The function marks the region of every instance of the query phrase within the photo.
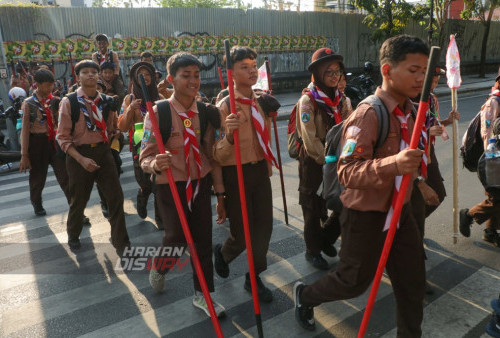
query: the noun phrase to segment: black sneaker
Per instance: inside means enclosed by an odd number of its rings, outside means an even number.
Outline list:
[[[306,260],[313,266],[318,269],[323,270],[328,270],[329,268],[328,262],[321,256],[321,254],[316,255],[306,252],[305,255]]]
[[[41,200],[40,202],[32,202],[32,203],[34,210],[35,215],[40,216],[45,216],[46,214],[46,210],[43,208]]]
[[[484,230],[483,239],[486,241],[492,243],[496,246],[499,247],[500,238],[496,230],[494,229],[487,228]]]
[[[295,309],[295,318],[299,325],[306,330],[313,331],[315,330],[314,309],[313,307],[307,307],[301,304],[300,298],[302,291],[305,286],[303,283],[299,281],[294,286],[293,290]]]
[[[269,303],[272,302],[273,298],[272,292],[263,283],[260,277],[256,275],[257,286],[258,296],[260,301],[265,303]],[[251,288],[251,285],[249,273],[246,273],[246,278],[244,286],[245,290],[251,293],[252,292]]]
[[[140,218],[145,219],[147,216],[147,208],[148,196],[144,196],[141,192],[140,189],[137,195],[137,208],[136,206],[137,212]]]
[[[473,217],[469,215],[468,211],[470,210],[468,209],[461,209],[459,215],[459,229],[461,234],[465,237],[470,237],[470,226],[472,225],[473,221]]]
[[[230,270],[228,265],[224,260],[223,256],[221,252],[222,245],[221,244],[217,244],[214,249],[214,267],[216,272],[219,276],[223,278],[227,278],[229,275]]]
[[[83,215],[82,222],[83,225],[86,226],[91,226],[91,224],[89,218],[87,216]]]
[[[81,244],[79,239],[77,238],[75,239],[70,239],[68,240],[68,244],[71,250],[77,250],[81,248]]]
[[[334,257],[337,256],[337,251],[335,247],[333,245],[329,244],[325,244],[323,247],[322,252],[326,255],[330,257]]]
[[[101,204],[101,207],[102,213],[105,218],[109,218],[109,213],[107,204],[101,201],[100,206]]]

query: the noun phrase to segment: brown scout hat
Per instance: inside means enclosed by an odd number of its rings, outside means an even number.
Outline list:
[[[308,71],[312,73],[313,72],[313,68],[315,67],[320,63],[327,61],[338,61],[342,66],[343,68],[343,56],[340,55],[335,53],[332,49],[328,48],[320,48],[313,53],[312,57],[311,62],[308,67]]]
[[[135,79],[137,72],[139,68],[146,67],[149,71],[151,73],[152,77],[154,77],[156,73],[156,68],[155,70],[154,66],[147,62],[141,61],[139,61],[132,65],[131,69],[129,74],[131,79]]]

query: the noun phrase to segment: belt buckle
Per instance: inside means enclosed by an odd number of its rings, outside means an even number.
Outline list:
[[[93,148],[97,146],[97,143],[93,143],[89,145],[91,146],[89,147]]]
[[[258,161],[254,161],[249,163],[252,165],[254,165],[258,163]]]

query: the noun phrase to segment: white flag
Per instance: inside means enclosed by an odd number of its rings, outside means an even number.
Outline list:
[[[268,80],[267,76],[266,65],[265,62],[258,70],[258,79],[256,84],[252,86],[252,89],[258,89],[265,90],[265,91],[269,90]]]
[[[460,58],[456,42],[454,35],[451,35],[449,45],[447,50],[446,59],[446,69],[447,83],[450,89],[457,89],[460,87],[462,80],[460,74]]]

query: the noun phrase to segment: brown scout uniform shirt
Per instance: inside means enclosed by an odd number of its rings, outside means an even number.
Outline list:
[[[215,130],[209,122],[205,132],[203,145],[200,141],[200,136],[201,132],[196,101],[194,101],[189,109],[186,109],[172,96],[169,100],[171,104],[172,126],[170,137],[165,144],[165,148],[172,153],[171,171],[175,181],[187,181],[187,177],[186,164],[184,152],[184,125],[178,113],[183,113],[190,110],[196,113],[192,123],[200,147],[201,167],[201,179],[211,172],[213,180],[213,185],[216,192],[224,192],[224,187],[222,181],[222,174],[220,166],[215,162],[212,156],[212,150],[215,139]],[[159,153],[155,138],[153,134],[151,121],[148,113],[145,117],[144,122],[144,134],[141,147],[140,158],[141,167],[145,173],[156,174],[155,184],[169,184],[165,171],[157,172],[153,169],[156,162],[155,156]],[[189,159],[191,180],[199,179],[196,161],[191,150]],[[157,120],[158,118],[157,106],[153,106]]]
[[[56,138],[61,148],[65,153],[72,144],[76,147],[82,145],[99,143],[104,141],[99,130],[91,131],[86,126],[84,113],[80,110],[80,115],[78,120],[75,124],[74,132],[71,134],[72,125],[71,114],[71,106],[68,98],[64,97],[61,101],[59,108],[59,124]],[[108,140],[111,140],[116,132],[116,112],[110,110],[106,122],[106,127],[108,135]],[[76,90],[78,97],[85,95],[81,87]],[[86,107],[89,112],[91,112],[91,106],[86,103]],[[93,121],[92,116],[91,119]]]
[[[120,65],[118,55],[116,52],[113,52],[112,57],[112,61],[114,64],[115,65],[114,74],[118,76],[120,72]],[[96,62],[99,66],[100,64],[100,60],[98,60],[97,55],[97,54],[101,52],[94,52],[92,55],[92,61]],[[108,59],[108,55],[110,52],[109,48],[106,52],[105,57],[106,61]]]
[[[303,141],[303,145],[307,155],[315,160],[320,165],[324,164],[325,160],[325,148],[324,143],[328,130],[326,125],[323,121],[322,115],[319,109],[314,109],[314,104],[308,94],[304,94],[298,101],[296,112],[296,127],[298,135]],[[343,121],[347,118],[351,112],[345,100],[342,100],[341,115]]]
[[[38,107],[31,104],[26,100],[22,104],[21,110],[25,112],[22,118],[21,145],[21,154],[26,155],[28,154],[29,142],[29,134],[48,134],[47,120],[45,119],[43,123],[41,121],[43,118],[42,113]],[[36,117],[35,121],[31,125],[30,118],[30,111],[36,112]],[[52,115],[52,119],[55,129],[57,129],[57,116]],[[37,94],[37,100],[43,104],[42,101]],[[36,92],[32,95],[36,95]]]
[[[341,142],[343,148],[338,164],[338,172],[339,182],[347,189],[340,195],[344,207],[360,211],[372,211],[387,212],[391,205],[395,182],[395,177],[399,175],[396,163],[396,156],[400,150],[401,133],[399,120],[392,112],[398,104],[388,93],[379,87],[374,94],[380,97],[390,113],[390,127],[386,142],[373,154],[373,149],[377,140],[378,122],[375,110],[370,105],[363,105],[355,110],[345,122]],[[412,193],[412,184],[409,184],[405,197],[405,204],[410,200]],[[412,108],[412,102],[408,99],[405,104],[404,113],[408,113]],[[413,130],[414,122],[410,115],[408,123],[410,138]],[[417,172],[412,174],[412,180],[416,178]]]
[[[244,164],[261,161],[266,158],[258,140],[255,128],[254,129],[251,113],[251,106],[237,102],[236,100],[235,104],[241,123],[239,130],[239,137],[241,153],[241,163]],[[227,166],[236,165],[236,161],[234,147],[227,139],[226,134],[227,129],[225,120],[230,113],[229,105],[223,100],[218,103],[218,107],[221,114],[221,125],[220,134],[214,148],[214,157],[221,166]],[[257,108],[262,116],[266,126],[269,136],[271,144],[271,118],[267,117],[263,112],[257,101]],[[235,90],[235,99],[242,98],[246,98],[242,94]],[[269,177],[272,173],[272,168],[270,163],[268,162]],[[258,96],[253,91],[251,100],[256,100]]]

